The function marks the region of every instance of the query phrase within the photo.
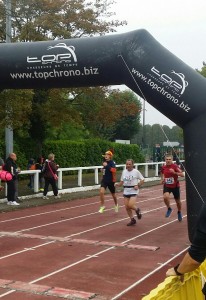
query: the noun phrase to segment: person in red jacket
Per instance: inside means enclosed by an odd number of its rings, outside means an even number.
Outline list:
[[[170,216],[172,212],[172,208],[170,206],[170,193],[172,193],[176,202],[176,203],[178,211],[177,214],[179,223],[180,222],[182,221],[181,207],[180,192],[180,186],[178,178],[178,176],[183,177],[184,177],[184,174],[177,164],[174,164],[172,155],[170,155],[166,154],[165,159],[166,164],[162,166],[161,171],[161,184],[163,184],[163,194],[164,202],[167,207],[167,211],[165,217],[169,217]]]
[[[113,155],[113,151],[111,150],[109,150],[105,152],[105,155],[103,155],[104,159],[103,163],[102,164],[103,166],[101,170],[103,175],[101,183],[100,192],[100,199],[101,205],[99,211],[99,213],[103,213],[105,209],[104,201],[104,197],[106,189],[108,188],[113,198],[115,205],[114,210],[115,208],[115,212],[118,212],[118,207],[117,198],[115,192],[116,171],[116,166],[113,160],[112,159]]]

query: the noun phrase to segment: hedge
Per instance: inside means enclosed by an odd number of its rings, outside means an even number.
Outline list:
[[[88,166],[101,165],[103,157],[102,156],[105,152],[111,148],[115,149],[114,150],[114,156],[113,158],[116,164],[124,164],[127,158],[132,158],[136,163],[140,163],[144,162],[144,157],[138,145],[132,144],[121,144],[102,140],[98,139],[87,139],[89,140],[75,141],[65,140],[51,141],[47,141],[43,146],[43,157],[47,158],[49,153],[55,153],[55,161],[62,167],[71,167]],[[22,170],[27,168],[28,161],[31,157],[36,158],[33,149],[35,149],[31,142],[27,141],[28,142],[23,141],[19,144],[14,143],[14,151],[17,155],[17,164]],[[5,143],[1,142],[0,145],[0,156],[5,159]]]

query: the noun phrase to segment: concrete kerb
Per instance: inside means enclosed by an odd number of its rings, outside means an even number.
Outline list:
[[[59,190],[60,194],[67,194],[79,192],[84,192],[89,191],[96,190],[100,188],[100,185],[94,185],[92,186],[87,186],[77,187],[65,189]],[[20,196],[19,199],[21,200],[25,200],[25,199],[29,200],[30,199],[41,198],[43,195],[42,191],[41,193],[31,194],[33,195]],[[145,178],[145,183],[150,183],[152,182],[159,181],[160,179],[160,177],[152,177],[148,178]],[[0,203],[6,203],[7,201],[7,199],[5,198],[1,199],[0,198]],[[52,196],[54,192],[50,191],[46,194],[49,196]],[[145,184],[144,186],[148,186],[149,185]]]

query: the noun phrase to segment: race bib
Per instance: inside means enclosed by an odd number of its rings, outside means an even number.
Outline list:
[[[168,184],[173,184],[174,182],[174,178],[172,177],[170,178],[165,178],[165,183]]]

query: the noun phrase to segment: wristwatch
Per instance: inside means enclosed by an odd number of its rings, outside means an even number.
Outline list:
[[[182,276],[183,274],[177,271],[177,270],[179,266],[179,264],[177,264],[174,268],[174,270],[177,276]]]

